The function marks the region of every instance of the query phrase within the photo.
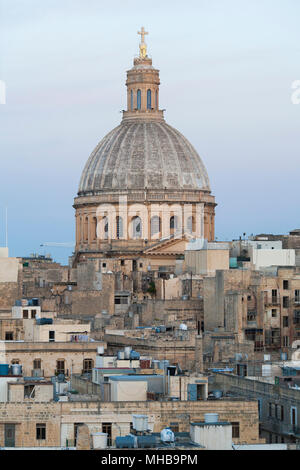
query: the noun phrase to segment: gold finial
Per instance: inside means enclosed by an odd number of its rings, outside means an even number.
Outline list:
[[[140,50],[140,57],[144,59],[146,57],[147,53],[147,46],[145,42],[145,35],[149,34],[149,33],[145,31],[144,27],[142,27],[140,32],[137,32],[137,34],[141,35],[141,42],[139,46]]]

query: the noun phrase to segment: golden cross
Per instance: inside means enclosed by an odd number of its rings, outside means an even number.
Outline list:
[[[137,34],[141,35],[141,43],[144,44],[145,39],[145,35],[149,34],[149,33],[145,31],[144,27],[142,27],[140,32],[137,32]]]

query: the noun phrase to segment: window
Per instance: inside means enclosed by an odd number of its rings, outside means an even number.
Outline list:
[[[56,365],[56,370],[57,374],[65,374],[65,361],[63,360],[57,360]]]
[[[143,267],[143,263],[141,263],[139,265],[141,269]]]
[[[33,362],[33,368],[34,370],[38,369],[41,369],[41,359],[35,359]]]
[[[49,333],[49,342],[54,342],[55,340],[55,332],[54,330],[50,330]]]
[[[283,308],[288,308],[289,306],[289,297],[287,296],[283,296]]]
[[[13,359],[11,362],[11,364],[20,364],[20,360],[18,359]]]
[[[105,268],[106,268],[106,263],[102,263],[102,267]]]
[[[133,238],[141,238],[142,234],[142,222],[140,217],[137,216],[133,218],[132,223],[132,228]]]
[[[288,290],[289,288],[289,281],[287,280],[283,280],[283,288],[284,290]]]
[[[121,266],[125,266],[125,260],[121,260]]]
[[[155,235],[159,235],[159,234],[161,230],[161,220],[159,216],[155,216],[151,217],[150,225],[151,229],[151,235],[152,239]]]
[[[83,364],[83,373],[91,373],[93,368],[93,360],[91,359],[84,359]]]
[[[108,436],[107,444],[109,448],[112,444],[112,423],[102,423],[102,431],[103,433],[107,433],[108,434],[107,438]]]
[[[248,301],[251,301],[251,295],[248,295],[247,298]]]
[[[288,327],[289,325],[289,320],[288,316],[284,316],[282,317],[283,319],[283,327]]]
[[[46,438],[46,424],[42,423],[43,424],[36,424],[36,439],[39,440],[45,440]]]
[[[190,234],[192,234],[195,229],[195,223],[194,218],[195,217],[192,216],[188,217],[187,222],[187,232]]]
[[[74,446],[76,446],[77,440],[78,428],[85,423],[74,423]]]
[[[130,103],[131,112],[133,109],[133,90],[131,90]]]
[[[106,216],[104,219],[104,239],[108,239],[109,226],[108,219]]]
[[[291,422],[292,426],[296,426],[297,424],[297,408],[295,407],[291,407],[290,412]]]
[[[280,411],[280,420],[283,421],[284,421],[284,406],[282,405],[280,405],[281,410]]]
[[[296,303],[300,303],[300,289],[296,289],[295,292],[295,301]]]
[[[141,108],[141,91],[139,88],[137,91],[137,109],[140,110]]]
[[[269,402],[268,409],[268,416],[271,417],[272,417],[272,403]]]
[[[117,237],[118,239],[122,237],[123,237],[123,221],[122,217],[118,216],[116,218]]]
[[[152,108],[151,103],[151,91],[149,88],[147,91],[147,109],[151,109]]]
[[[276,309],[272,309],[272,316],[274,319],[277,315],[277,310]]]
[[[289,336],[283,336],[283,346],[285,347],[289,347]]]
[[[5,340],[8,341],[12,341],[13,339],[13,332],[6,332],[5,335]]]
[[[238,422],[233,422],[231,423],[232,425],[232,438],[239,438],[240,436],[240,423]]]
[[[126,296],[115,296],[115,305],[126,304],[128,305],[128,297]]]
[[[277,303],[277,289],[272,289],[272,301],[273,303]]]
[[[35,385],[31,385],[33,384],[29,385],[25,385],[24,388],[24,399],[27,398],[35,398]]]
[[[28,319],[28,310],[23,310],[23,317],[24,319]]]
[[[155,108],[158,109],[158,92],[156,89],[155,96]]]
[[[32,319],[36,318],[36,310],[31,310],[31,318],[34,318]]]

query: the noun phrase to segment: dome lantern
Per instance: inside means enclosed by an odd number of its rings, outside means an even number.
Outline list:
[[[160,120],[160,121],[164,120],[163,111],[159,109],[159,86],[160,84],[159,71],[152,66],[152,59],[147,54],[147,47],[144,40],[144,35],[149,33],[144,30],[143,26],[140,32],[137,33],[141,35],[140,52],[139,56],[134,58],[134,63],[133,68],[127,71],[127,78],[126,82],[127,90],[127,111],[123,111],[123,120],[125,121],[137,119]]]

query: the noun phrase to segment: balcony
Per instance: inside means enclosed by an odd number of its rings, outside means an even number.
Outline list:
[[[60,374],[64,374],[65,376],[69,376],[69,370],[67,369],[55,369],[55,372],[54,373],[56,376]]]
[[[40,369],[35,369],[31,370],[31,377],[44,377],[44,370]]]
[[[280,305],[280,301],[279,297],[275,296],[270,297],[272,298],[265,298],[264,304],[266,305],[264,306],[273,306]]]
[[[293,425],[290,427],[289,434],[290,434],[294,435],[298,437],[299,436],[300,438],[300,427]]]

